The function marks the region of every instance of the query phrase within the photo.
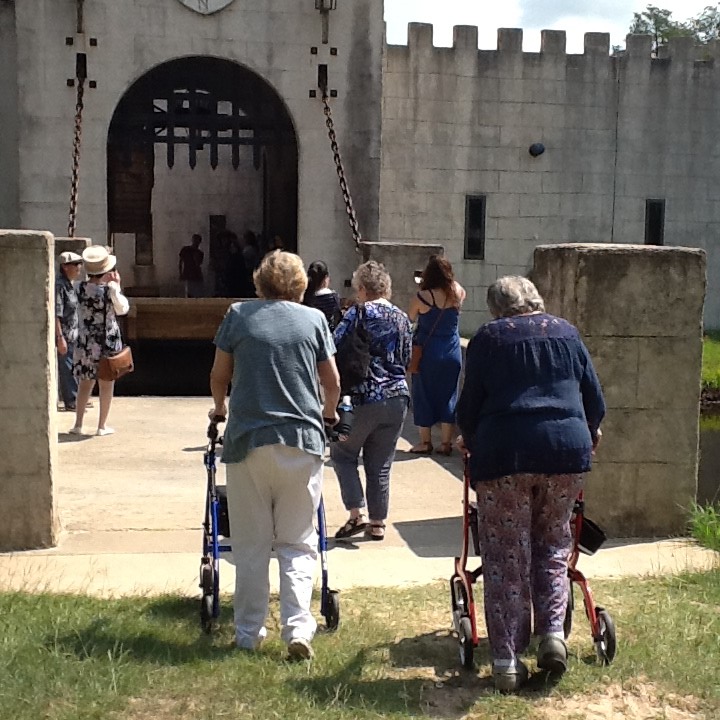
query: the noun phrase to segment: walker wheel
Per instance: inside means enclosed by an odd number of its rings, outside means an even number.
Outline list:
[[[574,589],[573,582],[568,579],[568,598],[563,626],[564,636],[567,641],[571,633],[574,608]]]
[[[326,626],[329,631],[333,631],[337,629],[340,621],[340,604],[338,591],[334,590],[328,590],[328,606],[325,616],[326,622]]]
[[[600,635],[600,639],[596,641],[596,651],[599,661],[604,665],[609,665],[613,660],[616,654],[616,633],[614,624],[611,617],[604,608],[596,607],[595,609],[599,627]]]
[[[201,599],[200,617],[202,630],[207,634],[210,634],[213,628],[213,595],[209,594],[204,594]]]
[[[471,622],[469,617],[465,616],[460,618],[459,625],[458,639],[459,645],[459,653],[461,665],[466,669],[472,669],[473,665],[474,647]]]
[[[204,557],[200,570],[200,587],[204,594],[208,594],[212,595],[214,592],[214,575],[213,566],[209,559],[206,563]]]

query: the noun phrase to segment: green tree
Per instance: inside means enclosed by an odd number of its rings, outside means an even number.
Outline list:
[[[649,4],[643,12],[633,14],[633,20],[628,32],[632,34],[652,35],[653,40],[652,51],[653,55],[657,55],[658,49],[667,43],[671,37],[684,36],[693,36],[694,34],[689,24],[692,20],[685,23],[672,20],[672,12]]]
[[[687,24],[698,43],[705,44],[720,37],[720,6],[706,6],[702,12],[695,18],[690,19]]]

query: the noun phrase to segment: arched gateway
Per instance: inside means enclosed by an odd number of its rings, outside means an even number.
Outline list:
[[[251,233],[257,238],[256,258],[281,238],[285,248],[297,249],[298,143],[292,120],[279,94],[260,75],[232,61],[204,56],[173,59],[154,68],[135,81],[117,104],[109,127],[107,153],[108,231],[131,295],[177,297],[183,294],[178,275],[178,254],[196,232],[202,236],[204,283],[200,294],[210,297],[236,297],[243,294],[237,276],[246,234]]]

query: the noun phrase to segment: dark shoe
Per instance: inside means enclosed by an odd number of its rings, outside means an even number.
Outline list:
[[[431,443],[419,443],[418,445],[414,446],[407,451],[412,454],[426,455],[430,455],[433,451],[433,447]]]
[[[372,523],[366,528],[365,533],[367,537],[374,541],[380,541],[384,540],[385,534],[385,522],[381,523]]]
[[[528,669],[522,662],[518,661],[515,669],[508,669],[504,668],[500,669],[493,667],[493,679],[495,687],[499,692],[506,693],[516,692],[527,682],[529,675]]]
[[[450,456],[452,452],[452,443],[442,443],[435,452],[440,455],[446,456]]]
[[[567,669],[567,665],[568,653],[566,643],[559,637],[552,635],[545,635],[541,640],[538,648],[537,657],[537,666],[541,669],[557,675],[561,675],[565,673]]]
[[[309,641],[302,638],[298,638],[291,640],[288,646],[288,660],[293,661],[311,660],[314,656],[314,652]]]
[[[362,514],[356,517],[352,517],[336,532],[335,537],[337,539],[345,539],[361,533],[368,527],[368,521]]]

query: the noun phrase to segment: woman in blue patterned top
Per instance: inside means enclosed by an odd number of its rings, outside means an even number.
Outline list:
[[[562,632],[568,596],[567,563],[572,544],[569,523],[575,502],[600,437],[600,425],[605,413],[605,400],[590,356],[576,328],[564,319],[546,313],[542,297],[530,281],[520,276],[502,277],[488,288],[487,303],[495,319],[481,327],[468,345],[463,389],[457,408],[457,421],[470,456],[470,477],[477,495],[478,521],[483,569],[486,624],[493,657],[493,676],[497,690],[516,691],[528,677],[527,667],[519,660],[530,644],[532,623],[539,639],[537,667],[561,675],[567,668],[567,650]]]
[[[354,423],[348,438],[331,446],[331,456],[340,485],[343,502],[351,516],[336,534],[335,538],[346,538],[364,532],[373,540],[383,541],[388,510],[390,474],[396,445],[408,407],[409,395],[406,373],[411,351],[411,325],[407,315],[389,301],[391,294],[391,278],[383,266],[373,260],[359,266],[352,277],[359,302],[364,304],[363,324],[370,336],[371,361],[365,380],[350,390],[354,409]],[[349,310],[334,332],[335,344],[339,350],[357,321],[358,305]],[[366,479],[367,504],[358,472],[358,457],[362,450]]]

